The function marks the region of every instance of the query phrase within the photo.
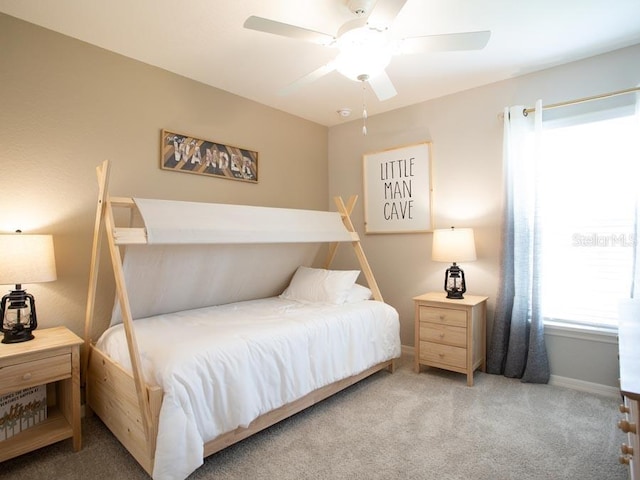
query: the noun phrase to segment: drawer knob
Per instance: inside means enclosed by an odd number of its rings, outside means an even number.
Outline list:
[[[633,455],[633,447],[624,443],[621,446],[621,452],[625,455]]]
[[[625,433],[636,433],[636,425],[626,420],[622,420],[618,422],[618,428],[624,432]]]
[[[619,411],[622,413],[629,413],[630,411],[630,410],[626,405],[622,404],[619,407]]]
[[[22,378],[23,380],[27,381],[31,379],[32,377],[32,373],[29,372],[29,373],[24,374]]]
[[[628,457],[624,456],[620,455],[622,456],[619,456],[619,463],[622,464],[629,465],[630,463],[630,461]]]

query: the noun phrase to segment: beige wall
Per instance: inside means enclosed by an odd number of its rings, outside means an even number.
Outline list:
[[[53,234],[57,260],[58,280],[52,283],[26,286],[36,296],[40,325],[44,327],[64,324],[82,336],[97,188],[94,168],[106,158],[112,162],[111,192],[115,195],[149,197],[319,209],[325,209],[327,201],[327,128],[167,72],[0,14],[0,208],[0,233],[12,232],[19,228],[25,232]],[[159,170],[160,132],[162,128],[259,151],[259,184],[249,183]],[[108,282],[100,288],[99,308],[106,309],[112,298],[112,286]]]
[[[478,261],[463,265],[469,294],[489,295],[489,328],[492,320],[498,286],[502,188],[502,122],[498,115],[508,105],[533,105],[538,97],[548,104],[632,87],[640,84],[640,45],[611,53],[448,96],[369,118],[367,137],[361,135],[362,121],[356,120],[329,129],[329,195],[362,194],[362,154],[425,141],[432,141],[433,163],[433,200],[436,228],[474,227],[476,237]],[[432,234],[428,233],[363,235],[363,243],[386,301],[400,312],[402,344],[413,347],[413,296],[432,290],[441,291],[446,264],[433,262],[430,258]],[[562,336],[547,336],[552,375],[617,387],[617,345],[610,339],[599,342]],[[363,205],[361,200],[353,217],[359,232],[364,232]],[[339,257],[341,266],[353,265],[344,254]]]

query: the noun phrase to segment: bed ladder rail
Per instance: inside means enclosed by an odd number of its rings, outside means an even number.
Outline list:
[[[358,195],[351,195],[346,205],[343,199],[339,196],[334,197],[334,202],[345,226],[348,231],[354,233],[357,239],[351,242],[353,248],[360,265],[361,270],[364,275],[368,285],[372,292],[374,299],[383,302],[383,298],[365,254],[354,226],[350,218],[358,198]],[[329,247],[329,251],[325,263],[325,268],[329,268],[336,255],[339,242],[332,242]]]
[[[85,376],[88,372],[89,355],[89,347],[92,342],[91,335],[95,310],[96,289],[99,269],[102,233],[106,230],[107,242],[109,247],[116,286],[116,291],[122,314],[123,322],[132,367],[132,371],[146,442],[155,437],[155,424],[152,420],[152,414],[146,387],[141,367],[141,362],[134,330],[132,315],[126,288],[120,250],[116,243],[114,232],[115,226],[112,204],[108,191],[110,164],[106,159],[96,170],[99,184],[99,191],[93,242],[88,295],[85,324],[85,345],[83,363]],[[128,200],[119,198],[114,201],[121,207],[129,204]],[[84,384],[87,389],[89,384],[85,379]]]

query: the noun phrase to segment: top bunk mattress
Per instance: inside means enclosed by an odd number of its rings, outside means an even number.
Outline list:
[[[377,364],[400,356],[399,320],[396,310],[385,303],[369,300],[337,305],[301,303],[276,297],[267,298],[165,314],[133,321],[145,382],[160,386],[164,392],[159,422],[154,471],[154,478],[183,478],[203,463],[203,443],[239,427],[246,427],[259,416],[293,401],[318,388],[359,373]],[[119,323],[105,331],[95,346],[131,372],[131,367],[123,325]]]

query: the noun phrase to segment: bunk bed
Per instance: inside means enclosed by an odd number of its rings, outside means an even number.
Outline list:
[[[379,371],[393,371],[395,361],[400,355],[399,324],[397,311],[385,304],[350,218],[357,197],[335,199],[338,212],[111,197],[108,192],[110,163],[106,161],[97,168],[99,187],[86,314],[83,371],[88,411],[95,412],[150,476],[159,480],[184,478],[202,464],[204,458],[298,412]],[[96,295],[103,238],[107,241],[117,296],[109,327],[95,331]],[[361,270],[328,270],[340,243],[352,246]],[[327,253],[323,268],[314,268],[319,253]],[[355,282],[361,273],[367,286]]]

